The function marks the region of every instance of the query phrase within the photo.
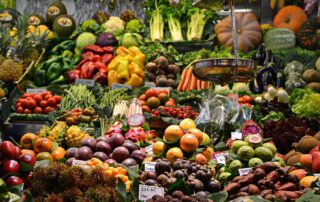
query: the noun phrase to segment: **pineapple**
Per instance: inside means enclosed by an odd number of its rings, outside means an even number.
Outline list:
[[[87,138],[85,137],[90,137],[90,135],[82,132],[80,128],[74,125],[70,127],[69,128],[66,132],[65,139],[65,143],[66,141],[67,146],[72,147],[79,147],[81,143],[82,139]]]
[[[63,143],[66,130],[67,126],[67,124],[65,122],[61,121],[57,121],[51,130],[49,131],[48,138],[49,139],[53,141],[58,143],[60,145]]]
[[[21,77],[23,73],[23,66],[19,62],[15,61],[12,59],[5,59],[0,65],[0,80],[2,80],[5,82],[11,82],[18,81]]]
[[[45,138],[49,135],[50,129],[50,127],[46,126],[44,126],[39,130],[38,135],[40,137],[44,137]]]

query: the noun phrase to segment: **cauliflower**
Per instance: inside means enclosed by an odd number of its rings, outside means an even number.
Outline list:
[[[136,33],[143,32],[144,28],[144,24],[138,19],[132,19],[134,20],[130,20],[126,25],[126,32],[131,32]]]
[[[125,22],[118,17],[114,16],[111,16],[102,26],[105,30],[105,32],[109,32],[114,34],[115,33],[123,32],[125,29]]]

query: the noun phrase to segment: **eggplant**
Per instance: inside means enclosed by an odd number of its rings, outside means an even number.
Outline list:
[[[278,88],[281,87],[285,87],[285,79],[282,73],[280,72],[278,72],[277,75],[276,87]]]
[[[258,70],[256,76],[257,74],[256,78],[259,88],[259,89],[261,92],[267,90],[267,86],[270,84],[272,84],[276,83],[277,79],[277,75],[275,69],[274,71],[273,65],[269,65],[271,66],[266,66]]]
[[[266,57],[265,48],[263,44],[261,44],[258,48],[256,54],[254,58],[254,60],[256,60],[259,65],[262,65],[265,60]]]
[[[261,90],[260,92],[259,86],[256,80],[257,79],[253,79],[249,84],[249,87],[250,91],[254,93],[254,94],[258,94],[263,92]]]
[[[267,50],[266,52],[266,56],[264,61],[263,64],[264,65],[269,65],[270,63],[274,63],[274,57],[271,50]]]

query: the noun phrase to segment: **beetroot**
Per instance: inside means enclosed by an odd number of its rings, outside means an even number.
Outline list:
[[[134,114],[130,115],[127,121],[128,125],[135,127],[141,126],[141,125],[145,123],[145,117],[141,114]]]

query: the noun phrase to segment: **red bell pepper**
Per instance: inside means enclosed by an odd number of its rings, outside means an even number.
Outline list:
[[[106,74],[103,72],[98,72],[98,74],[97,72],[93,78],[95,81],[96,82],[97,82],[103,85],[108,85],[108,79],[107,74]]]
[[[81,77],[84,79],[89,79],[90,77],[90,72],[93,72],[94,66],[93,68],[93,64],[94,62],[89,61],[85,63],[81,66]]]
[[[85,52],[81,54],[81,56],[82,60],[91,58],[92,57],[96,55],[92,52],[88,51],[89,52]]]
[[[106,47],[102,47],[102,48],[104,52],[104,54],[108,54],[106,53],[110,54],[113,54],[114,52],[114,47],[110,46],[104,46]]]
[[[108,54],[104,54],[102,57],[102,62],[103,62],[105,66],[109,66],[108,65],[112,60],[114,57],[112,54],[107,53]]]
[[[90,51],[96,54],[104,54],[105,52],[105,50],[99,46],[97,45],[89,45],[83,48],[84,53],[85,52]]]
[[[75,80],[80,78],[80,74],[81,74],[80,70],[71,70],[67,72],[67,78],[69,83],[71,83],[75,82]]]

